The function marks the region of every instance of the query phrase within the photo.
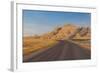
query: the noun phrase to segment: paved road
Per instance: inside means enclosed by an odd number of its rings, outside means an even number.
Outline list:
[[[36,53],[31,54],[26,57],[24,57],[24,62],[33,62],[46,61],[50,61],[65,60],[75,60],[86,59],[90,59],[91,58],[90,55],[90,53],[91,55],[90,50],[85,50],[87,49],[83,48],[76,44],[68,41],[62,40],[60,41],[59,42],[59,43],[52,47],[38,52],[39,53],[34,54]]]

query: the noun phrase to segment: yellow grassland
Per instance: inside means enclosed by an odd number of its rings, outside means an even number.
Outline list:
[[[39,38],[37,39],[30,37],[25,37],[23,40],[23,55],[26,55],[34,52],[39,50],[44,49],[51,47],[59,42],[56,41],[54,40],[43,39]]]

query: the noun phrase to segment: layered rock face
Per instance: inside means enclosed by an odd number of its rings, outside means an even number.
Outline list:
[[[88,27],[84,27],[76,26],[71,24],[68,24],[64,25],[65,26],[55,28],[54,30],[45,34],[41,36],[41,38],[46,39],[60,40],[67,39],[90,39],[91,37],[91,29]]]

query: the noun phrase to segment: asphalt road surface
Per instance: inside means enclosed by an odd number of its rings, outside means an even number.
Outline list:
[[[52,47],[47,49],[41,50],[35,53],[32,53],[28,55],[23,57],[23,62],[32,62],[47,61],[51,61],[66,60],[77,60],[86,59],[90,59],[91,57],[91,51],[85,48],[83,48],[76,44],[65,40],[61,40],[60,42],[59,40],[59,43]]]

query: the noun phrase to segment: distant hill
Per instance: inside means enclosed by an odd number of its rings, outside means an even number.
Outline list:
[[[53,31],[47,33],[42,35],[41,37],[40,35],[40,38],[47,39],[59,40],[68,39],[90,39],[91,35],[91,31],[90,27],[83,27],[77,26],[70,24],[65,24],[64,26],[55,28]]]

